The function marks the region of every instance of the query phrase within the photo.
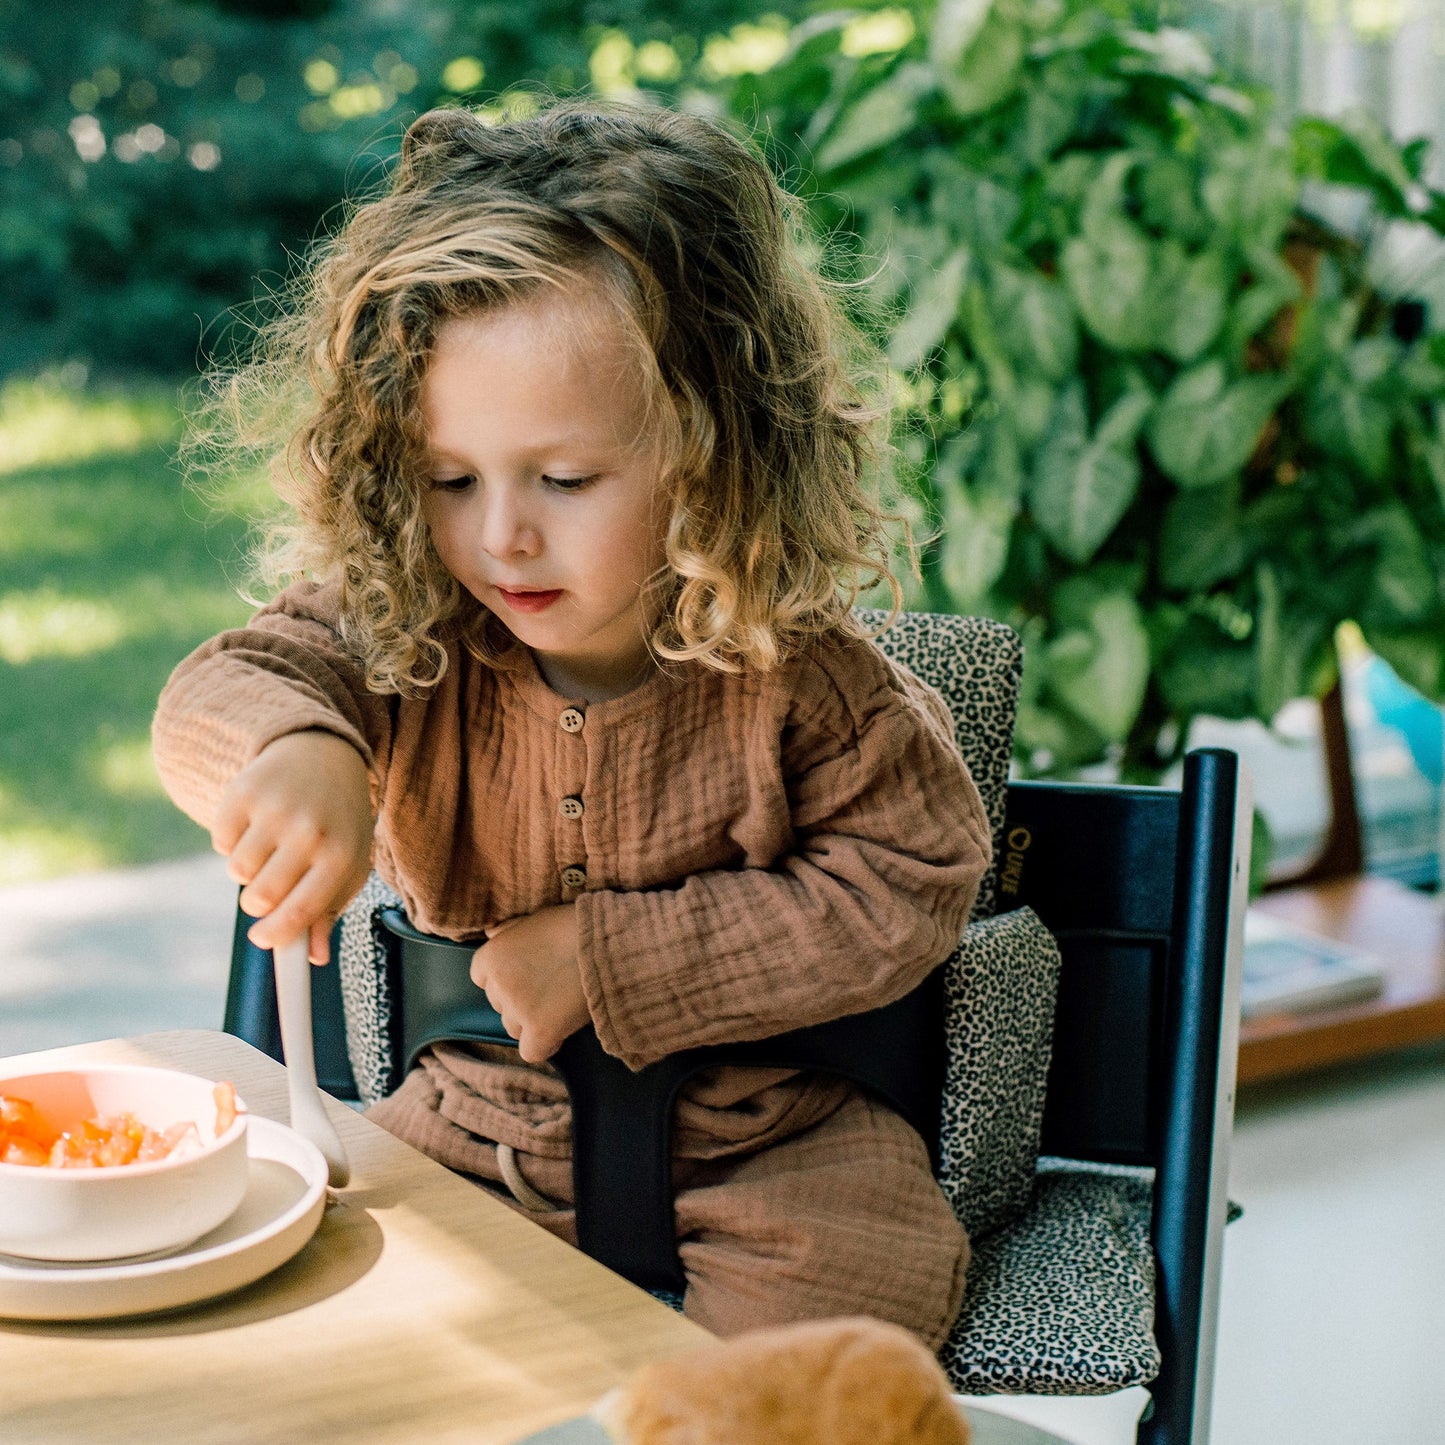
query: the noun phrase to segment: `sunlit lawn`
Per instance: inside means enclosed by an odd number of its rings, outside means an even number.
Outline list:
[[[150,760],[149,725],[157,695],[174,664],[202,639],[248,615],[235,589],[242,583],[246,525],[240,514],[258,503],[259,493],[237,489],[224,507],[187,489],[173,461],[179,422],[173,395],[163,390],[87,395],[54,383],[11,383],[0,395],[0,884],[173,857],[205,849],[207,837],[167,801]]]

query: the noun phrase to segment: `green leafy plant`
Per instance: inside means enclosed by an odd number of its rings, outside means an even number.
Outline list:
[[[1028,653],[1018,737],[1024,767],[1058,771],[1111,759],[1126,777],[1154,778],[1177,757],[1195,715],[1271,718],[1291,698],[1323,691],[1334,674],[1333,631],[1349,618],[1410,683],[1436,697],[1445,687],[1445,337],[1372,283],[1371,250],[1389,220],[1445,228],[1445,198],[1425,184],[1425,144],[1397,146],[1368,121],[1306,118],[1287,130],[1273,120],[1267,98],[1228,86],[1198,39],[1129,8],[1086,0],[940,0],[936,7],[805,21],[777,66],[731,85],[726,103],[777,143],[780,161],[811,173],[810,202],[821,228],[850,250],[903,381],[902,448],[912,489],[936,537],[926,550],[923,602],[938,609],[990,613],[1021,629]],[[1364,219],[1347,230],[1316,214],[1343,194]],[[887,44],[858,43],[864,20]]]

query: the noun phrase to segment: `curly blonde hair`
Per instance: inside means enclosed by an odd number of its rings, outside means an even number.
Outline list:
[[[658,108],[566,100],[529,117],[492,126],[462,107],[431,110],[408,127],[388,193],[359,205],[313,261],[290,304],[261,329],[243,365],[214,371],[200,434],[215,439],[221,415],[230,450],[270,456],[273,486],[294,515],[263,547],[263,574],[274,583],[305,575],[338,582],[343,636],[363,662],[371,688],[412,694],[440,680],[450,638],[497,663],[511,635],[450,576],[435,552],[421,511],[427,476],[420,396],[430,354],[443,321],[523,299],[543,287],[590,287],[636,347],[671,507],[664,572],[653,580],[653,653],[729,671],[772,668],[811,638],[838,629],[857,633],[850,609],[865,588],[884,583],[900,606],[892,516],[876,502],[876,481],[887,469],[883,366],[841,306],[840,289],[807,265],[801,207],[745,144],[711,121]]]

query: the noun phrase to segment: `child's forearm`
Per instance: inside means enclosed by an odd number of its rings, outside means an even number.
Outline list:
[[[153,724],[153,750],[162,782],[177,805],[204,827],[212,827],[221,795],[234,777],[278,737],[313,729],[332,733],[353,746],[375,778],[376,756],[382,752],[390,718],[383,700],[367,692],[358,667],[343,655],[329,630],[312,617],[296,615],[279,604],[247,626],[210,639],[177,666],[160,697]]]
[[[794,855],[770,869],[718,870],[694,875],[677,889],[583,894],[577,901],[579,959],[588,1005],[603,1046],[635,1068],[682,1049],[767,1036],[889,1003],[914,987],[957,945],[988,861],[986,840],[945,862],[929,863],[899,854],[884,860],[852,848],[852,840],[831,840],[827,869],[806,855]]]
[[[153,723],[152,740],[157,770],[173,802],[204,827],[212,828],[221,796],[234,777],[277,738],[309,730],[329,731],[351,745],[370,768],[372,755],[366,739],[341,713],[300,696],[284,681],[264,671],[240,677],[232,659],[214,658],[197,663],[191,658],[181,665],[161,696]]]

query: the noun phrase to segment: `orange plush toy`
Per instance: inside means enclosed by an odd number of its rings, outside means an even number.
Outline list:
[[[916,1338],[899,1327],[860,1317],[849,1317],[752,1332],[643,1367],[628,1383],[602,1400],[592,1415],[617,1445],[969,1445],[972,1432],[950,1395],[950,1386],[938,1362]]]

